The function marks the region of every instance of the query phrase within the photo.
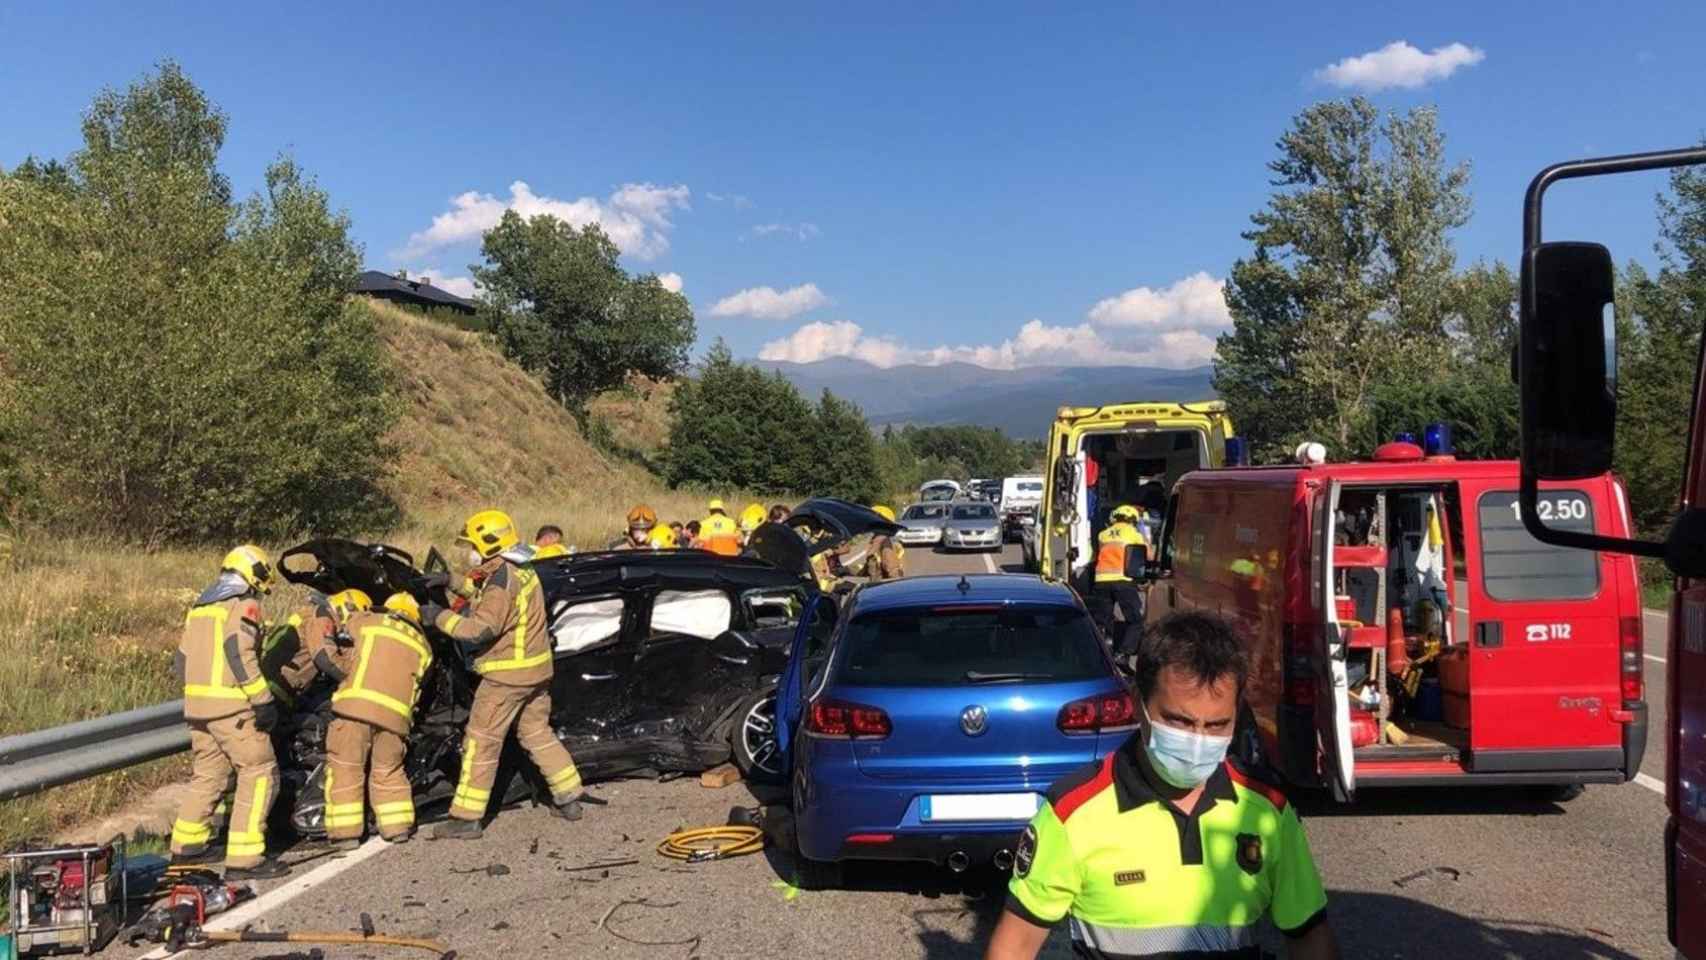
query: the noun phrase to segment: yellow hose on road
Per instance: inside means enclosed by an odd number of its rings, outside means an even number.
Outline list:
[[[684,829],[668,835],[656,848],[659,855],[686,863],[694,863],[732,858],[759,852],[765,847],[765,836],[759,827],[747,825],[726,825],[724,826]]]

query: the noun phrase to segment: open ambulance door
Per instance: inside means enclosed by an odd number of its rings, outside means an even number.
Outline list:
[[[1355,782],[1347,662],[1348,645],[1337,618],[1337,591],[1334,573],[1334,550],[1336,519],[1342,487],[1339,481],[1330,480],[1317,497],[1313,530],[1315,534],[1316,605],[1321,614],[1321,628],[1315,651],[1317,685],[1315,702],[1316,724],[1324,762],[1324,778],[1338,801],[1347,802],[1354,798]]]

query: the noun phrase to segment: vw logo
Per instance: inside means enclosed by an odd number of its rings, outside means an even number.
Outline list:
[[[987,712],[985,707],[981,705],[972,705],[963,709],[960,716],[960,724],[964,732],[970,736],[976,736],[984,733],[987,727]]]

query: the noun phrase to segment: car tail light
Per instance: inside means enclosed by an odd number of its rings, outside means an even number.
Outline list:
[[[878,708],[823,698],[811,703],[807,719],[807,732],[821,737],[845,739],[862,738],[885,738],[892,732],[892,725],[886,712]]]
[[[1640,616],[1619,618],[1621,667],[1620,671],[1622,699],[1627,703],[1640,702],[1644,697],[1644,654],[1642,622]]]
[[[1133,727],[1136,723],[1136,705],[1131,693],[1123,691],[1118,693],[1101,695],[1069,702],[1062,707],[1057,718],[1057,727],[1064,733],[1088,733],[1117,728]]]
[[[858,833],[849,835],[846,839],[847,844],[880,844],[889,843],[894,840],[894,833]]]

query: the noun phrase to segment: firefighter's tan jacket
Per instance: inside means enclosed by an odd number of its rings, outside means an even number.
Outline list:
[[[291,702],[304,691],[318,674],[325,673],[335,680],[341,676],[341,670],[336,667],[338,650],[335,644],[338,633],[338,624],[332,611],[324,598],[316,595],[311,601],[294,610],[284,623],[272,627],[266,631],[261,656],[261,669],[277,697]]]
[[[473,665],[486,681],[516,686],[529,686],[549,681],[553,675],[552,652],[543,593],[538,574],[528,566],[513,564],[499,555],[475,569],[484,575],[479,594],[466,614],[443,612],[435,624],[440,630],[477,651]]]
[[[214,720],[247,712],[253,705],[273,702],[274,696],[260,668],[260,650],[263,628],[260,602],[250,593],[193,606],[189,611],[174,664],[184,691],[184,717],[192,721]]]
[[[332,699],[332,711],[337,716],[365,722],[405,737],[410,729],[422,679],[432,660],[431,649],[423,633],[405,619],[376,611],[364,611],[352,615],[345,626],[353,645],[346,655],[345,672]]]

